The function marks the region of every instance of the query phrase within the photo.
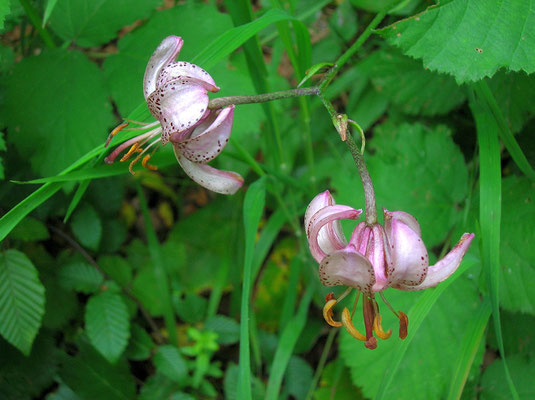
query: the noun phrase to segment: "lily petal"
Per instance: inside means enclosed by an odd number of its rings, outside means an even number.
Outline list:
[[[395,211],[391,212],[383,208],[384,215],[385,219],[384,220],[385,230],[389,239],[390,237],[392,219],[397,219],[405,224],[414,231],[417,235],[421,237],[421,229],[419,224],[415,218],[411,215],[403,211]]]
[[[172,62],[164,67],[158,77],[156,87],[160,87],[174,79],[180,77],[189,77],[197,79],[204,82],[207,90],[212,92],[216,92],[220,89],[216,84],[210,74],[198,66],[197,65],[182,61]]]
[[[306,231],[308,231],[308,226],[313,215],[318,211],[323,208],[327,206],[336,204],[332,196],[328,190],[327,190],[315,196],[308,206],[305,213],[304,220],[304,226]]]
[[[192,162],[201,163],[206,163],[215,158],[227,144],[231,133],[233,121],[233,114],[235,106],[233,105],[223,109],[218,113],[213,112],[196,127],[188,139],[178,142],[175,145],[183,156]]]
[[[372,228],[372,239],[368,248],[366,256],[369,258],[373,266],[375,278],[376,281],[373,287],[373,291],[376,292],[383,290],[388,286],[388,280],[386,275],[385,254],[385,234],[382,226],[375,224]]]
[[[368,259],[356,251],[353,245],[349,244],[344,249],[336,251],[326,256],[322,261],[320,265],[319,272],[322,283],[326,286],[344,285],[356,288],[365,293],[370,294],[375,281],[373,271],[373,267]]]
[[[418,290],[425,289],[436,286],[439,283],[445,280],[454,273],[459,266],[475,235],[470,233],[465,233],[453,249],[443,258],[434,265],[428,268],[427,275],[423,283],[417,286],[406,287],[402,290]]]
[[[321,262],[326,255],[341,249],[346,246],[347,242],[340,228],[334,224],[339,224],[339,219],[358,219],[363,210],[356,210],[351,207],[343,205],[333,205],[322,208],[314,214],[310,220],[307,230],[307,236],[311,253],[317,262]]]
[[[421,284],[426,277],[428,266],[428,254],[425,246],[421,238],[408,225],[393,217],[391,227],[391,235],[389,242],[391,257],[390,265],[387,266],[387,275],[391,286],[396,288],[408,286],[415,286]]]
[[[177,159],[179,163],[190,178],[200,185],[212,191],[223,194],[234,194],[239,190],[243,183],[243,178],[237,173],[230,171],[225,171],[216,169],[204,164],[193,163],[183,156],[181,154],[175,144],[173,148]]]
[[[162,136],[162,144],[166,144],[173,133],[189,129],[199,122],[206,114],[209,100],[206,88],[202,86],[205,83],[194,78],[184,77],[179,77],[167,83],[163,86],[157,89],[148,97],[147,101],[149,109],[153,116],[160,121],[163,129]]]
[[[173,61],[181,50],[183,43],[182,37],[173,36],[169,36],[162,41],[152,55],[147,65],[145,72],[143,84],[143,88],[145,99],[147,99],[152,92],[156,89],[156,85],[157,79],[163,67]]]

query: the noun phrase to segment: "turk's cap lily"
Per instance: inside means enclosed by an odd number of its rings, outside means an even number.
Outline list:
[[[434,265],[430,267],[427,250],[421,238],[421,229],[416,219],[406,212],[384,210],[384,226],[377,223],[370,225],[364,221],[358,223],[348,242],[340,230],[340,219],[358,219],[362,211],[343,205],[337,205],[329,192],[325,191],[314,198],[305,212],[305,227],[311,253],[319,264],[319,273],[322,283],[326,286],[342,285],[357,289],[364,294],[364,303],[363,307],[366,336],[358,333],[345,311],[342,316],[342,323],[332,323],[332,307],[338,302],[333,298],[328,299],[324,311],[327,322],[334,326],[344,325],[353,336],[360,340],[365,340],[367,348],[375,348],[376,340],[373,336],[373,331],[382,339],[390,337],[381,328],[381,318],[375,296],[379,292],[383,298],[382,291],[390,287],[407,291],[421,290],[435,286],[453,274],[459,266],[474,237],[472,233],[465,233],[451,251]],[[404,313],[395,311],[389,306],[400,320],[400,337],[404,338],[407,334],[408,318]]]
[[[120,160],[125,161],[133,155],[137,155],[130,165],[130,172],[133,173],[132,166],[142,158],[142,166],[151,169],[157,168],[147,163],[152,154],[144,155],[151,148],[155,151],[158,146],[171,142],[178,161],[186,173],[197,183],[212,191],[224,194],[233,194],[243,185],[243,179],[239,174],[229,171],[221,171],[204,164],[215,158],[224,148],[229,140],[232,128],[235,105],[218,110],[208,110],[208,92],[217,92],[219,88],[209,74],[199,66],[183,61],[175,61],[183,45],[182,37],[170,36],[163,40],[151,57],[146,68],[143,84],[143,91],[149,110],[158,121],[133,129],[147,131],[119,145],[104,161],[111,164],[120,153],[129,148],[128,152]],[[114,135],[126,127],[128,122],[118,126],[109,136],[106,147]]]

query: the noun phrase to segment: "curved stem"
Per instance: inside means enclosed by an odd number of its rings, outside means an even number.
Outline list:
[[[210,100],[208,106],[209,109],[219,109],[231,105],[247,104],[268,102],[270,101],[309,95],[319,95],[319,89],[315,87],[311,88],[300,88],[256,95],[222,97]]]

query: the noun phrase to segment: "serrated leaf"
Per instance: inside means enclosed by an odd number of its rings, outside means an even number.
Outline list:
[[[239,323],[233,319],[224,315],[215,315],[207,320],[205,323],[205,329],[213,331],[218,334],[217,343],[224,345],[228,345],[236,343],[239,341],[240,330]]]
[[[153,358],[154,364],[159,372],[163,374],[170,379],[180,384],[184,383],[188,376],[188,369],[185,361],[177,348],[171,345],[158,346],[158,350]]]
[[[96,292],[104,281],[104,277],[102,275],[95,267],[84,262],[73,262],[62,267],[59,272],[58,277],[60,285],[64,288],[73,290],[88,294]]]
[[[533,384],[533,376],[535,376],[535,363],[532,358],[528,358],[522,355],[514,355],[516,356],[506,357],[507,364],[516,388],[518,389],[519,398],[522,400],[527,400],[535,398],[535,387]],[[505,377],[503,363],[500,359],[496,360],[484,371],[481,385],[480,400],[507,400],[511,398],[511,394],[507,385],[503,384]]]
[[[285,378],[285,387],[289,394],[299,400],[303,400],[305,399],[312,382],[313,374],[313,368],[303,359],[296,356],[292,356],[289,361]]]
[[[26,217],[16,226],[10,234],[10,238],[13,239],[25,241],[37,241],[44,240],[49,238],[49,233],[47,229],[45,224],[41,221],[35,218],[30,217]]]
[[[161,373],[157,373],[145,380],[144,384],[141,388],[138,400],[168,399],[177,389],[178,384],[174,382]]]
[[[116,400],[128,400],[136,398],[136,390],[134,381],[127,362],[121,359],[115,366],[111,364],[86,342],[79,343],[80,351],[74,358],[64,353],[63,358],[63,364],[60,373],[61,379],[79,396],[83,399]]]
[[[136,324],[132,324],[130,341],[126,350],[126,357],[129,359],[138,361],[141,360],[145,360],[149,358],[152,350],[155,346],[149,334],[142,328]]]
[[[85,55],[77,51],[55,50],[24,59],[14,67],[13,73],[6,78],[6,92],[2,112],[10,132],[8,140],[16,146],[21,156],[30,162],[34,171],[43,176],[54,175],[74,162],[103,141],[114,120],[102,74],[96,65],[90,62]]]
[[[132,267],[124,258],[119,256],[112,255],[110,256],[103,256],[98,259],[98,264],[106,274],[122,287],[126,287],[130,285],[132,281]]]
[[[477,81],[487,76],[491,76],[501,67],[514,71],[522,70],[528,73],[535,72],[535,54],[532,50],[535,46],[535,14],[530,0],[481,1],[475,0],[443,0],[439,4],[429,7],[426,11],[395,23],[378,31],[388,42],[401,48],[405,54],[423,60],[423,65],[431,70],[448,73],[454,76],[457,82]]]
[[[85,322],[87,333],[91,343],[109,362],[114,363],[117,361],[127,346],[130,335],[130,327],[128,310],[121,296],[122,295],[106,292],[92,296],[86,305]]]
[[[202,321],[205,317],[208,302],[205,298],[194,293],[186,293],[183,299],[176,296],[172,299],[174,309],[177,315],[186,322],[193,323]]]
[[[369,76],[376,90],[386,97],[408,114],[429,116],[446,114],[459,105],[466,99],[464,93],[451,76],[444,74],[440,74],[426,70],[420,62],[403,55],[397,48],[387,48],[376,52],[369,56],[358,67]]]
[[[73,41],[78,45],[84,47],[98,46],[107,42],[114,38],[119,29],[149,15],[161,2],[161,0],[99,0],[95,1],[83,0],[62,0],[55,6],[50,18],[50,28],[65,41]]]
[[[510,311],[518,311],[526,313],[535,314],[535,293],[533,289],[535,285],[535,248],[529,244],[535,243],[535,232],[532,227],[535,219],[535,184],[528,179],[512,176],[502,180],[502,216],[500,250],[501,267],[500,292],[500,306]]]
[[[86,205],[78,210],[71,219],[71,227],[75,236],[83,246],[93,250],[97,250],[102,236],[102,224],[99,216],[92,206]]]
[[[30,352],[33,341],[40,327],[44,312],[45,296],[45,289],[39,280],[37,271],[30,260],[21,252],[12,249],[0,253],[0,334],[10,343],[27,356]]]

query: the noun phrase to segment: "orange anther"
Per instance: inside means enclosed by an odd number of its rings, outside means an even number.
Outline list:
[[[373,326],[374,324],[374,330],[378,337],[384,340],[389,338],[392,334],[392,330],[390,329],[386,332],[385,333],[381,325],[382,317],[379,313],[375,315]]]
[[[109,135],[104,146],[107,147],[114,136],[123,129],[129,125],[129,123],[127,122],[125,122],[115,127]]]
[[[362,334],[355,328],[351,319],[350,313],[347,307],[343,309],[342,316],[342,324],[351,335],[358,340],[363,341],[367,341],[367,340],[366,336]]]
[[[401,339],[405,339],[407,337],[408,333],[408,323],[409,323],[407,315],[401,311],[398,312],[400,321],[399,330],[399,336]]]
[[[128,160],[133,153],[138,152],[139,144],[137,141],[136,143],[134,143],[128,151],[120,160],[122,162]]]
[[[334,327],[341,327],[342,323],[333,320],[333,313],[332,309],[337,302],[335,299],[331,299],[333,300],[328,300],[323,309],[323,315],[326,322],[330,325]]]
[[[155,170],[157,170],[157,167],[153,165],[148,164],[148,160],[150,159],[151,155],[147,155],[143,158],[142,163],[142,165],[143,167],[154,171]]]

